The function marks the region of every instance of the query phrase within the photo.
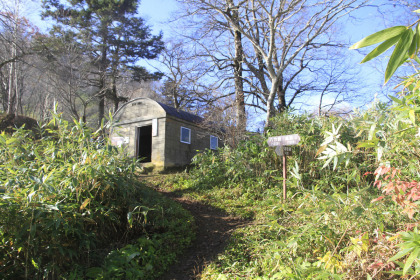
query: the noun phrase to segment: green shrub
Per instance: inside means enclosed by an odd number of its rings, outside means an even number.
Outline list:
[[[0,134],[0,181],[5,191],[0,197],[0,273],[4,279],[55,279],[60,277],[77,278],[84,275],[88,267],[98,267],[89,271],[89,276],[95,277],[95,270],[99,277],[106,270],[100,269],[103,260],[112,249],[123,247],[120,251],[113,252],[106,258],[106,262],[117,262],[118,255],[140,248],[127,263],[119,268],[122,274],[128,265],[133,265],[147,277],[155,276],[165,268],[174,259],[173,252],[182,249],[191,239],[191,217],[172,204],[163,207],[167,202],[140,184],[134,174],[137,164],[133,159],[126,158],[117,148],[110,146],[106,138],[102,139],[99,131],[93,132],[81,123],[75,121],[73,126],[55,115],[51,122],[41,129],[41,139],[34,139],[29,131],[18,129],[10,136],[4,133]],[[168,258],[164,255],[157,258],[150,254],[150,250],[160,250],[172,256]],[[164,243],[168,235],[174,239],[178,247],[174,247]],[[139,279],[137,275],[126,274],[126,279]],[[154,272],[150,274],[150,266],[154,268]],[[135,243],[124,247],[128,243]]]
[[[223,186],[228,188],[245,180],[251,177],[255,182],[259,179],[263,179],[266,186],[270,180],[270,176],[267,177],[267,170],[275,168],[277,161],[275,154],[271,151],[263,137],[258,135],[247,141],[243,141],[237,145],[237,148],[233,149],[228,146],[221,148],[216,152],[210,150],[197,154],[193,159],[194,167],[189,174],[190,180],[194,181],[194,187],[204,189],[210,189],[216,186]]]
[[[235,232],[227,249],[218,259],[207,268],[203,274],[203,279],[366,279],[367,274],[375,275],[377,279],[397,279],[389,276],[390,266],[379,271],[374,265],[381,262],[386,263],[388,257],[395,253],[395,240],[391,242],[389,237],[394,236],[393,232],[400,228],[401,221],[406,221],[391,204],[381,205],[368,205],[372,197],[366,190],[356,191],[348,195],[338,193],[330,195],[317,191],[304,191],[297,193],[294,198],[286,203],[271,204],[266,210],[266,218],[258,220],[254,225]]]
[[[416,153],[418,141],[412,130],[406,130],[408,123],[394,108],[376,101],[367,111],[357,112],[347,118],[329,117],[318,117],[285,113],[276,117],[267,137],[299,133],[302,142],[293,147],[292,155],[288,157],[288,201],[282,201],[281,188],[282,183],[280,158],[274,154],[274,149],[267,146],[265,136],[258,136],[250,141],[242,143],[235,149],[225,147],[216,152],[207,152],[196,156],[194,168],[182,178],[178,178],[177,187],[213,205],[242,216],[256,218],[256,224],[235,233],[227,250],[203,274],[203,279],[365,279],[370,276],[376,279],[397,279],[391,272],[397,265],[387,261],[397,252],[398,234],[409,221],[390,199],[380,203],[370,202],[379,196],[380,191],[374,186],[375,178],[373,172],[378,166],[380,160],[407,166],[401,173],[402,178],[417,178],[419,165]],[[406,266],[405,270],[409,272],[416,270]]]

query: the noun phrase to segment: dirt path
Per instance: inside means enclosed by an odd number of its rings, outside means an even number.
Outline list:
[[[210,206],[183,197],[175,192],[170,192],[160,189],[156,185],[154,188],[168,197],[179,203],[194,216],[197,228],[196,239],[190,248],[185,251],[179,258],[176,264],[173,265],[165,275],[159,278],[163,280],[183,280],[198,279],[204,268],[207,264],[216,258],[219,253],[223,252],[233,231],[250,223],[250,221],[245,221],[236,217],[229,216],[221,211]]]

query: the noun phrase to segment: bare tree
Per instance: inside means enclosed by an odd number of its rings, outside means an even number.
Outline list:
[[[192,112],[201,110],[201,108],[213,102],[221,96],[214,96],[213,92],[217,89],[219,81],[209,78],[208,73],[212,71],[211,66],[204,59],[200,59],[200,55],[196,53],[186,41],[178,40],[172,40],[166,43],[166,48],[162,53],[159,60],[159,70],[164,72],[164,79],[163,84],[160,88],[160,93],[164,99],[164,102],[176,108]]]
[[[2,71],[2,86],[3,106],[6,112],[12,114],[17,114],[21,106],[22,93],[21,85],[23,77],[20,77],[22,65],[20,63],[24,56],[30,53],[30,45],[31,37],[38,32],[21,14],[20,10],[22,4],[20,0],[15,0],[12,2],[4,2],[1,4],[0,17],[0,71]],[[2,69],[7,65],[7,70]]]
[[[2,53],[0,56],[0,69],[5,66],[20,59],[28,53],[27,44],[22,44],[22,38],[18,38],[20,34],[18,33],[24,33],[32,29],[32,33],[35,32],[35,27],[29,23],[29,21],[22,16],[20,11],[22,2],[23,1],[15,0],[12,2],[0,2],[0,40],[3,46],[8,45],[10,52],[8,53]]]
[[[176,16],[183,21],[181,23],[183,30],[188,29],[192,32],[183,35],[194,44],[196,54],[195,58],[212,64],[211,70],[207,73],[212,77],[217,77],[219,83],[216,87],[221,94],[220,99],[231,95],[235,96],[235,102],[229,106],[234,106],[237,128],[238,130],[244,132],[247,124],[244,87],[243,75],[244,71],[243,64],[244,66],[242,34],[227,20],[204,1],[177,0],[184,5],[181,13]],[[241,16],[235,0],[220,0],[217,4],[226,7],[225,14],[231,21],[239,22]]]
[[[213,134],[218,136],[221,139],[223,139],[224,144],[232,147],[236,147],[239,141],[243,140],[246,135],[247,134],[239,130],[237,122],[238,121],[235,104],[237,99],[232,95],[226,98],[217,100],[209,105],[203,115],[203,122],[199,124],[207,130],[212,131]]]
[[[90,75],[90,65],[84,62],[83,55],[73,52],[71,45],[66,45],[66,49],[62,52],[56,61],[49,63],[49,69],[47,69],[48,78],[47,80],[50,96],[52,96],[63,106],[64,112],[67,112],[72,118],[79,119],[86,123],[87,119],[87,112],[88,106],[92,105],[95,98],[95,88],[89,84]]]
[[[259,88],[256,98],[265,102],[263,109],[266,111],[266,125],[275,112],[290,106],[301,93],[307,90],[304,85],[293,92],[288,96],[286,94],[292,83],[309,66],[314,54],[324,47],[339,46],[327,33],[339,19],[361,6],[367,1],[351,0],[320,1],[298,0],[287,1],[279,0],[240,0],[236,1],[216,0],[209,1],[201,0],[178,0],[186,4],[189,14],[196,14],[197,10],[217,12],[224,20],[218,20],[221,26],[225,25],[230,30],[241,33],[242,44],[246,54],[243,59],[252,75],[245,82],[253,88]]]

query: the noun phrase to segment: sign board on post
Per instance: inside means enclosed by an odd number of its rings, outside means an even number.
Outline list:
[[[299,144],[300,140],[300,136],[297,134],[291,134],[293,135],[289,135],[279,136],[269,137],[267,141],[269,146],[272,147],[276,147],[276,154],[283,157],[283,199],[286,200],[286,190],[287,168],[287,160],[286,156],[291,155],[291,147],[287,146]]]
[[[291,135],[279,136],[269,137],[267,142],[270,147],[277,146],[286,146],[295,145],[299,143],[300,141],[300,136],[297,134],[293,134]]]

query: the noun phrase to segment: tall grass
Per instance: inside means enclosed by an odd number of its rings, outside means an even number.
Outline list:
[[[183,221],[179,223],[179,216],[188,221],[190,217],[171,204],[163,208],[164,202],[153,193],[141,186],[134,174],[137,164],[135,160],[127,158],[122,152],[108,143],[107,139],[102,136],[101,131],[94,132],[81,123],[76,121],[71,125],[55,114],[50,123],[43,126],[35,140],[33,133],[19,128],[11,135],[0,133],[0,184],[5,190],[0,197],[0,273],[4,279],[57,279],[61,277],[75,278],[117,276],[136,280],[140,274],[147,278],[160,273],[174,258],[174,252],[187,244],[192,237],[184,231],[191,231],[191,225]],[[130,252],[130,246],[138,249],[125,257],[119,267],[109,271],[107,267],[102,267],[103,260],[110,251],[123,247],[128,243],[133,243],[138,245],[129,245],[107,257],[106,263],[116,262],[126,252]],[[179,247],[166,245],[161,241],[169,238],[180,239]],[[166,250],[167,256],[155,256],[150,254],[150,250]],[[170,214],[166,217],[167,209],[177,214],[177,218]],[[155,236],[155,230],[160,232]]]
[[[310,116],[285,113],[272,120],[274,125],[266,136],[261,135],[242,143],[235,149],[224,147],[215,153],[209,151],[196,156],[194,160],[195,166],[190,172],[175,180],[176,186],[185,193],[196,197],[232,213],[256,220],[254,225],[235,233],[226,252],[203,272],[203,279],[399,279],[403,273],[413,276],[420,270],[417,247],[412,245],[418,235],[416,231],[403,235],[405,242],[401,244],[399,232],[410,229],[418,223],[418,204],[410,204],[411,221],[398,206],[411,201],[398,199],[409,197],[418,200],[417,192],[411,192],[403,188],[419,181],[418,141],[418,114],[414,118],[408,114],[414,107],[403,100],[416,100],[415,96],[407,97],[391,106],[376,101],[367,111],[357,112],[347,118]],[[293,155],[288,157],[288,201],[282,199],[282,164],[272,148],[266,146],[268,136],[295,134],[301,135],[301,142],[293,148]],[[379,202],[374,202],[382,193],[374,183],[378,178],[373,173],[380,165],[398,168],[401,173],[395,173],[399,178],[389,182],[393,177],[388,176],[383,179],[383,185],[398,187],[398,192]],[[407,250],[397,254],[398,246]],[[399,182],[400,186],[389,184]]]

